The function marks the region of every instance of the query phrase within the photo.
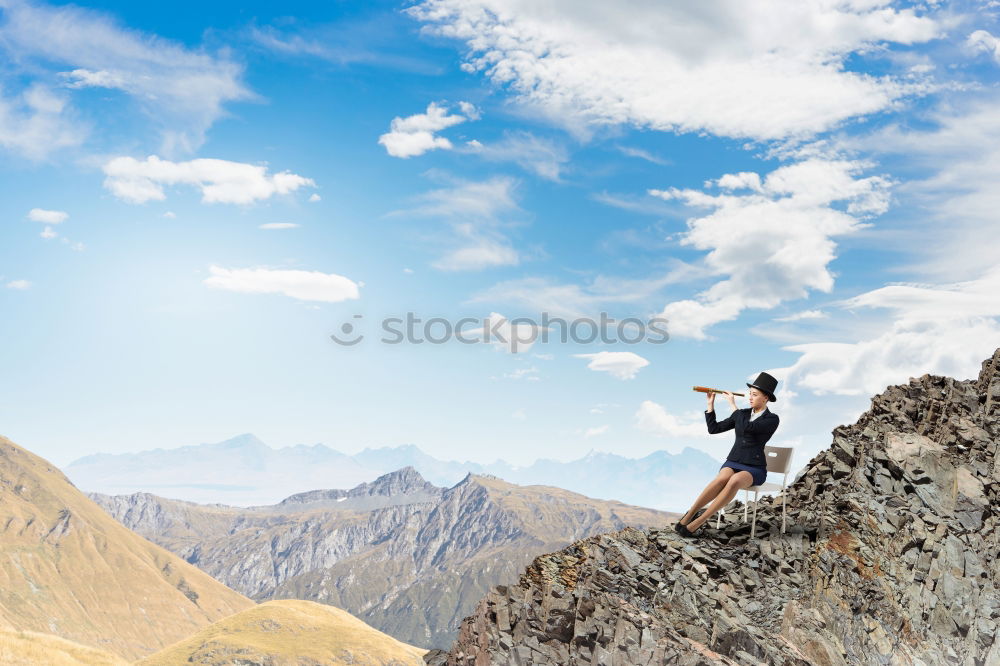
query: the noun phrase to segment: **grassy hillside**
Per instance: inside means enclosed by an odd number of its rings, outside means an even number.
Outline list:
[[[293,666],[307,663],[362,666],[422,666],[424,650],[400,642],[374,629],[345,611],[326,605],[300,600],[269,601],[221,620],[199,631],[195,635],[137,662],[136,666],[173,666],[183,664],[267,664],[271,666]]]
[[[132,659],[150,654],[254,603],[171,553],[128,530],[77,489],[55,466],[0,436],[0,622],[14,629],[52,634]]]
[[[5,626],[0,626],[0,664],[10,666],[128,666],[129,662],[118,656],[100,649],[86,646],[49,634],[15,630]]]

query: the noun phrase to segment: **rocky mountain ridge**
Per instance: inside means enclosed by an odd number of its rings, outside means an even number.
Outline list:
[[[1000,561],[997,557],[1000,520],[1000,348],[972,381],[925,375],[881,392],[855,424],[835,428],[831,446],[813,458],[781,498],[764,497],[758,507],[757,537],[751,540],[739,506],[718,530],[710,520],[701,539],[684,539],[669,529],[627,529],[578,541],[565,549],[536,558],[514,585],[493,587],[463,624],[450,651],[432,651],[425,658],[429,664],[609,664],[732,664],[807,665],[888,664],[1000,666]],[[781,502],[787,502],[787,530],[781,533]]]
[[[413,468],[405,468],[348,491],[324,490],[296,495],[274,506],[244,508],[197,504],[166,499],[145,493],[119,496],[91,495],[113,518],[257,601],[291,598],[327,603],[344,609],[399,640],[422,647],[442,647],[452,642],[459,623],[490,586],[515,578],[534,556],[593,534],[621,529],[627,525],[653,526],[669,524],[672,515],[611,501],[595,500],[557,488],[514,485],[493,477],[470,474],[449,489],[429,485]]]

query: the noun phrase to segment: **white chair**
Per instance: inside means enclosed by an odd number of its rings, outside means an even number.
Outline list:
[[[746,499],[744,506],[744,512],[743,523],[747,521],[750,490],[754,492],[754,508],[751,532],[751,538],[755,537],[755,529],[757,506],[760,491],[771,491],[776,490],[784,492],[787,485],[787,478],[791,465],[791,460],[794,447],[781,447],[765,446],[764,450],[766,458],[767,473],[783,473],[783,479],[781,485],[766,482],[760,485],[753,485],[745,489]],[[782,506],[782,535],[785,531],[786,523],[786,503],[783,497]],[[720,509],[717,519],[717,530],[721,524],[721,519],[724,509]]]

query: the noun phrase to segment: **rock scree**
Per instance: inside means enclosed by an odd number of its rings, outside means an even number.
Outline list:
[[[762,496],[758,506],[756,537],[751,540],[741,501],[733,500],[718,530],[713,516],[698,539],[683,539],[668,524],[658,529],[625,529],[580,540],[558,552],[537,556],[514,585],[494,587],[463,622],[450,651],[429,651],[424,660],[433,666],[507,664],[682,665],[739,664],[826,666],[857,664],[1000,666],[1000,564],[998,538],[1000,523],[1000,348],[982,366],[978,379],[962,381],[927,374],[879,393],[854,425],[835,427],[831,446],[814,457],[781,497]],[[787,501],[786,530],[781,533],[782,501]]]

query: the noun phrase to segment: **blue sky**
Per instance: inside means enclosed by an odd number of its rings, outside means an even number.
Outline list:
[[[878,391],[927,372],[969,378],[1000,343],[997,254],[1000,160],[1000,4],[800,1],[683,3],[496,0],[436,0],[402,3],[210,3],[64,5],[0,1],[0,178],[0,314],[3,318],[0,418],[4,435],[61,465],[85,454],[180,446],[252,432],[273,446],[322,442],[344,451],[412,443],[438,457],[527,464],[537,458],[575,459],[593,448],[633,456],[694,446],[724,460],[732,440],[706,435],[695,383],[737,390],[763,369],[779,378],[777,443],[798,446],[797,466],[828,445],[832,428],[855,419]],[[536,343],[516,352],[495,344],[380,344],[379,321],[411,312],[422,319],[580,317],[667,318],[667,344]],[[348,348],[329,339],[346,322],[356,322],[366,339]]]

